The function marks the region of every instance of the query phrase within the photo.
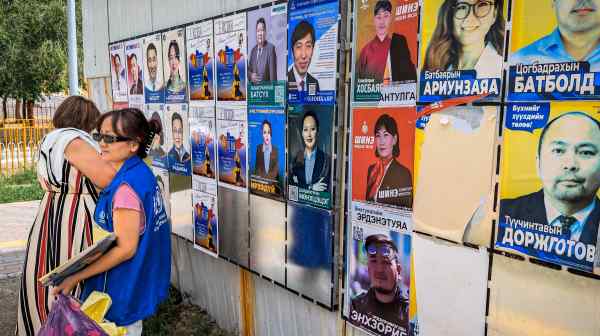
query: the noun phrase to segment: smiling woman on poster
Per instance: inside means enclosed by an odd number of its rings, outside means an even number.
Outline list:
[[[179,71],[180,65],[180,49],[178,44],[176,40],[172,40],[169,45],[168,52],[168,61],[170,73],[166,86],[167,91],[172,94],[180,94],[185,91],[186,87],[185,81],[183,80]]]
[[[378,161],[368,166],[366,193],[365,200],[370,201],[398,206],[412,207],[412,177],[410,171],[396,160],[400,153],[399,136],[396,122],[390,115],[384,114],[377,119],[374,127],[375,149],[375,155]]]
[[[426,52],[423,71],[475,70],[478,78],[501,78],[502,71],[504,38],[505,32],[505,21],[503,15],[503,0],[490,1],[486,0],[445,0],[439,10],[437,25]]]
[[[319,122],[315,113],[311,111],[306,111],[302,119],[302,124],[301,133],[303,141],[304,149],[297,152],[294,159],[291,170],[293,183],[299,187],[321,192],[329,189],[330,179],[330,157],[318,147],[317,140],[318,140]]]

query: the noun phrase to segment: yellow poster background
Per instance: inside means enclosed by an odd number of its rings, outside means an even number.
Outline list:
[[[510,49],[510,54],[551,33],[557,26],[553,5],[553,1],[548,0],[543,1],[533,0],[513,0],[512,7],[512,23]]]
[[[444,0],[424,0],[421,9],[421,38],[419,48],[419,70],[421,70],[425,61],[424,57],[437,24],[438,18],[438,13],[441,6],[444,2]],[[505,20],[507,20],[508,9],[507,2],[512,0],[504,0],[504,4],[503,12]],[[536,0],[527,0],[535,7]],[[526,2],[526,0],[522,0],[522,2]],[[520,0],[513,0],[518,1]]]
[[[503,139],[500,178],[500,199],[510,199],[538,191],[543,187],[537,173],[537,164],[536,160],[538,143],[542,128],[534,130],[533,133],[525,131],[516,131],[503,127]],[[591,116],[600,121],[600,102],[552,102],[550,105],[550,114],[548,122],[560,115],[573,111],[581,111]]]

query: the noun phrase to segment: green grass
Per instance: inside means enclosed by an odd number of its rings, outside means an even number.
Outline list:
[[[8,203],[25,201],[40,200],[43,196],[44,192],[37,180],[36,172],[32,169],[28,169],[10,176],[0,176],[0,203]]]
[[[151,336],[158,335],[205,336],[232,336],[234,335],[219,328],[214,320],[205,311],[198,307],[184,302],[180,294],[175,288],[171,287],[169,292],[169,296],[166,301],[161,304],[156,314],[143,322],[143,335]]]

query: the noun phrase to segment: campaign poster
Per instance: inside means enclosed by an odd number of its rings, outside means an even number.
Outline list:
[[[190,107],[190,127],[192,162],[192,171],[194,175],[201,176],[213,181],[216,183],[216,128],[215,109],[213,106],[199,107]]]
[[[412,328],[415,321],[411,321],[410,310],[411,292],[411,238],[412,224],[411,213],[407,211],[357,202],[351,202],[351,227],[348,233],[348,253],[346,281],[346,304],[348,308],[348,322],[375,335],[391,336],[396,335],[414,335]]]
[[[289,105],[288,110],[288,200],[328,209],[332,209],[332,163],[332,157],[333,147],[332,142],[334,106],[318,105]]]
[[[214,86],[214,52],[213,21],[209,20],[187,27],[186,30],[187,64],[188,62],[190,103],[195,102],[214,102],[215,95]]]
[[[507,99],[511,101],[569,100],[597,100],[600,96],[600,45],[597,32],[600,28],[598,14],[600,3],[591,0],[587,1],[553,1],[549,2],[525,1],[514,1],[512,7],[511,38],[508,61],[508,74]]]
[[[191,165],[190,144],[188,139],[190,139],[189,132],[189,125],[187,104],[165,104],[165,118],[164,122],[168,124],[165,130],[170,132],[170,138],[172,146],[169,149],[167,156],[168,167],[169,171],[175,174],[187,176],[191,176]]]
[[[111,69],[112,99],[114,103],[118,103],[127,102],[128,98],[128,94],[126,68],[126,62],[123,42],[119,43],[116,43],[109,46],[110,53]]]
[[[219,107],[217,110],[217,137],[218,167],[218,177],[221,186],[240,191],[247,191],[248,183],[247,144],[247,117],[245,108],[225,108]]]
[[[247,71],[246,66],[247,59],[246,28],[246,13],[241,13],[221,18],[215,19],[214,23],[215,37],[215,50],[217,81],[217,101],[223,101],[246,102],[247,97],[246,90]]]
[[[143,79],[144,83],[144,97],[146,103],[151,104],[157,104],[164,103],[164,88],[163,65],[162,42],[162,35],[158,33],[156,34],[147,36],[142,39],[143,43],[143,71],[145,75]]]
[[[193,209],[194,235],[194,246],[199,249],[213,256],[217,256],[218,252],[218,208],[217,203],[216,184],[205,184],[202,180],[197,180],[198,176],[192,176],[192,197]]]
[[[152,167],[153,174],[155,175],[157,182],[159,188],[163,197],[164,203],[166,208],[166,212],[169,219],[171,218],[170,194],[170,185],[169,174],[168,170],[162,168],[156,167]]]
[[[144,104],[144,89],[143,78],[144,78],[142,65],[143,61],[142,48],[142,39],[137,39],[125,42],[125,50],[127,70],[126,72],[127,76],[127,88],[129,95],[129,104],[140,106]]]
[[[148,156],[151,158],[152,166],[163,169],[168,169],[168,163],[167,154],[172,142],[172,135],[169,129],[167,131],[165,120],[164,104],[144,104],[144,112],[148,120],[156,119],[160,123],[162,131],[154,136]]]
[[[356,46],[354,50],[354,81],[353,102],[358,103],[376,103],[381,106],[400,105],[414,105],[416,100],[416,83],[417,79],[416,66],[418,57],[417,53],[419,0],[385,0],[383,1],[355,1],[355,27]]]
[[[335,100],[337,76],[337,61],[339,4],[337,0],[293,0],[289,2],[288,33],[287,79],[288,89],[288,102],[292,104],[319,104],[330,105],[335,104]]]
[[[412,208],[413,192],[414,131],[416,111],[414,107],[379,108],[375,107],[366,108],[353,108],[352,113],[352,157],[351,164],[352,170],[351,179],[352,199],[365,202],[369,202],[407,208]]]
[[[487,94],[485,100],[499,101],[502,88],[503,62],[508,0],[479,1],[427,0],[423,4],[421,19],[420,80],[419,85],[420,89],[419,102],[434,102],[450,98]]]
[[[264,106],[274,108],[285,108],[286,72],[287,28],[287,4],[283,3],[250,11],[247,14],[248,48],[249,55],[248,62],[248,106]]]
[[[262,109],[258,110],[250,110],[248,114],[249,150],[250,189],[252,193],[259,195],[277,199],[282,199],[284,195],[285,167],[286,163],[285,158],[285,128],[286,118],[284,109],[275,109],[271,110]]]
[[[589,272],[594,271],[594,262],[598,263],[598,227],[600,223],[600,201],[599,197],[600,179],[600,103],[566,102],[509,103],[506,108],[504,123],[501,170],[500,175],[500,203],[496,247],[526,255],[549,262]]]
[[[185,56],[186,55],[184,38],[185,30],[182,28],[169,31],[163,33],[162,37],[164,78],[165,82],[165,103],[186,103],[187,79]]]

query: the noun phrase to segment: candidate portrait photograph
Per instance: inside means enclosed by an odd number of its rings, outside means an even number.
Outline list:
[[[248,69],[249,80],[254,84],[258,84],[264,81],[277,81],[277,54],[275,46],[267,40],[268,34],[268,29],[266,21],[262,16],[256,20],[255,27],[255,34],[256,44],[251,48]]]
[[[270,180],[279,180],[279,161],[278,154],[279,152],[277,147],[272,144],[272,125],[268,120],[264,120],[261,125],[263,143],[256,145],[255,164],[252,175],[258,176]]]
[[[310,94],[315,94],[320,90],[319,81],[308,72],[315,49],[316,36],[314,27],[308,21],[304,20],[297,24],[293,31],[291,38],[291,50],[293,57],[293,64],[287,75],[288,87],[288,91],[307,92]]]
[[[559,228],[565,239],[595,246],[597,242],[598,227],[600,220],[600,201],[597,195],[600,185],[600,122],[584,112],[570,111],[557,117],[548,122],[542,131],[538,142],[536,160],[537,175],[542,185],[542,189],[514,198],[502,199],[500,203],[500,215],[502,221],[507,215],[515,220],[521,220]]]

